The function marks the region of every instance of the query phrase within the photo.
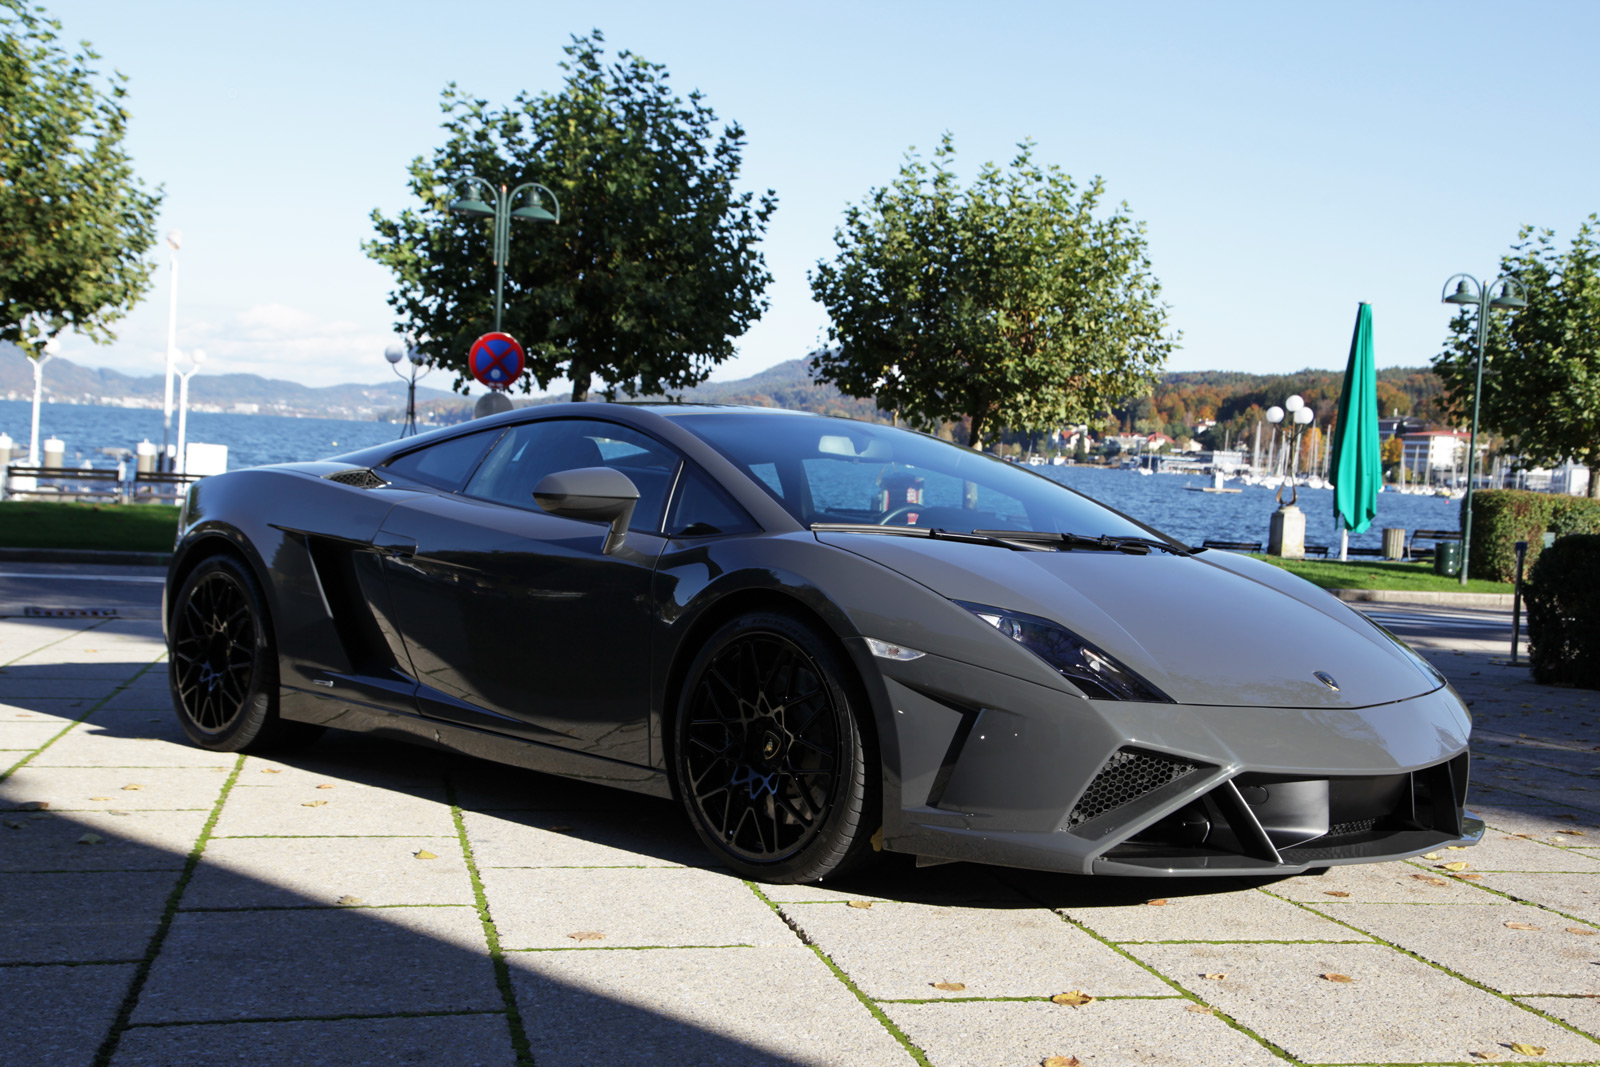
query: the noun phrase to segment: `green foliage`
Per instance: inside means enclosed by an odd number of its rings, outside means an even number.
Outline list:
[[[1528,307],[1518,311],[1491,313],[1485,344],[1486,362],[1479,424],[1512,437],[1525,466],[1554,466],[1569,456],[1591,468],[1589,496],[1600,497],[1600,243],[1595,232],[1600,216],[1592,215],[1581,224],[1567,251],[1556,248],[1553,231],[1522,227],[1510,252],[1501,259],[1501,273],[1515,275],[1525,288]],[[1464,307],[1450,322],[1450,336],[1433,365],[1447,387],[1453,408],[1463,421],[1470,418],[1476,365],[1477,309]]]
[[[831,315],[830,337],[841,344],[816,356],[812,372],[850,396],[867,397],[919,425],[970,418],[969,444],[980,448],[989,429],[1036,431],[1085,420],[1119,397],[1146,391],[1179,337],[1164,333],[1167,314],[1148,260],[1143,226],[1128,215],[1126,204],[1103,212],[1104,182],[1098,178],[1082,191],[1059,168],[1038,166],[1027,142],[1006,170],[987,163],[969,189],[959,189],[951,171],[956,151],[947,134],[928,165],[912,153],[890,187],[871,190],[864,205],[851,205],[835,238],[837,257],[820,263],[810,276],[813,293]]]
[[[1472,578],[1464,591],[1458,579],[1436,574],[1431,563],[1369,562],[1306,559],[1290,560],[1282,557],[1253,554],[1257,558],[1290,572],[1324,589],[1346,589],[1453,593],[1460,592],[1505,594],[1513,591],[1504,583]]]
[[[24,0],[0,0],[0,338],[33,351],[36,337],[49,338],[68,328],[101,344],[115,337],[108,326],[128,312],[148,289],[153,266],[141,258],[153,244],[160,193],[145,192],[122,145],[129,115],[123,107],[126,78],[116,73],[103,78],[90,64],[101,58],[85,43],[73,54],[57,43],[61,25]]]
[[[1544,534],[1549,531],[1560,537],[1577,534],[1600,534],[1600,501],[1563,495],[1517,490],[1479,490],[1474,493],[1469,574],[1505,581],[1514,581],[1516,565],[1514,544],[1518,541],[1527,541],[1525,573],[1533,567],[1541,552]]]
[[[1600,690],[1600,534],[1581,534],[1558,539],[1552,547],[1544,551],[1525,586],[1530,641],[1529,656],[1534,680],[1542,684],[1560,684]]]
[[[422,205],[391,219],[372,213],[378,238],[363,246],[368,256],[393,270],[398,285],[389,297],[401,329],[417,335],[430,362],[455,370],[457,387],[468,379],[467,356],[472,340],[493,326],[492,221],[459,222],[447,213],[454,181],[469,174],[509,188],[533,180],[553,190],[562,206],[560,224],[514,225],[506,274],[504,329],[524,343],[532,379],[542,389],[562,374],[573,382],[573,400],[584,400],[596,375],[607,396],[667,393],[699,383],[735,351],[733,341],[767,308],[762,293],[771,279],[757,246],[777,198],[735,192],[745,135],[735,122],[715,131],[716,115],[697,92],[684,101],[672,93],[665,68],[623,50],[607,65],[599,31],[567,45],[564,88],[556,94],[519,94],[511,106],[497,109],[448,87],[443,94],[445,145],[412,162],[410,188]]]

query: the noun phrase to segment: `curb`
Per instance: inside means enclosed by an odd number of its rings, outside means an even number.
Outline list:
[[[166,567],[172,562],[172,552],[154,552],[36,548],[10,548],[0,547],[0,562],[59,563],[87,565],[154,566]]]
[[[1334,589],[1327,592],[1346,602],[1395,603],[1424,604],[1428,605],[1509,609],[1513,607],[1514,594],[1352,589]]]

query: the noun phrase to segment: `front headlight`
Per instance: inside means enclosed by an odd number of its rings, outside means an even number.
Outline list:
[[[1056,623],[1028,614],[967,602],[955,601],[1029,650],[1084,691],[1090,698],[1172,703],[1171,699],[1137,674],[1089,642]]]

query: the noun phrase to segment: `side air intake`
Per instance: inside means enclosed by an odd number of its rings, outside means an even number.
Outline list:
[[[325,475],[325,479],[363,489],[374,489],[386,486],[388,482],[369,468],[354,468]]]
[[[1198,765],[1175,757],[1131,748],[1124,748],[1113,754],[1096,774],[1069,814],[1066,827],[1070,830],[1113,810],[1134,802],[1194,771]]]

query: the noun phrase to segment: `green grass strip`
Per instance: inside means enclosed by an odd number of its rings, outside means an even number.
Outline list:
[[[60,502],[8,501],[0,503],[0,547],[137,551],[169,553],[173,551],[179,509],[176,505]]]
[[[122,1034],[129,1026],[132,1015],[154,963],[158,957],[178,910],[181,899],[199,864],[212,830],[220,817],[221,811],[243,767],[246,757],[241,753],[236,756],[233,768],[228,776],[210,813],[187,857],[185,864],[168,896],[162,915],[115,1018],[92,1063],[92,1067],[108,1067]]]
[[[845,972],[841,969],[786,916],[780,906],[773,902],[753,881],[745,879],[743,884],[776,914],[816,956],[908,1053],[920,1067],[933,1067],[924,1052],[909,1039],[902,1029],[887,1016],[875,1001],[868,997]]]
[[[1435,574],[1431,563],[1319,560],[1292,560],[1255,553],[1253,557],[1290,572],[1324,589],[1356,589],[1369,590],[1490,593],[1509,594],[1513,592],[1512,584],[1470,579],[1464,588],[1458,579]]]
[[[507,961],[499,941],[497,928],[492,918],[473,850],[467,835],[462,811],[453,782],[446,778],[445,786],[452,817],[472,888],[475,909],[480,920],[489,952],[496,985],[500,992],[513,1046],[518,1064],[532,1067],[535,1061],[516,999]]]

